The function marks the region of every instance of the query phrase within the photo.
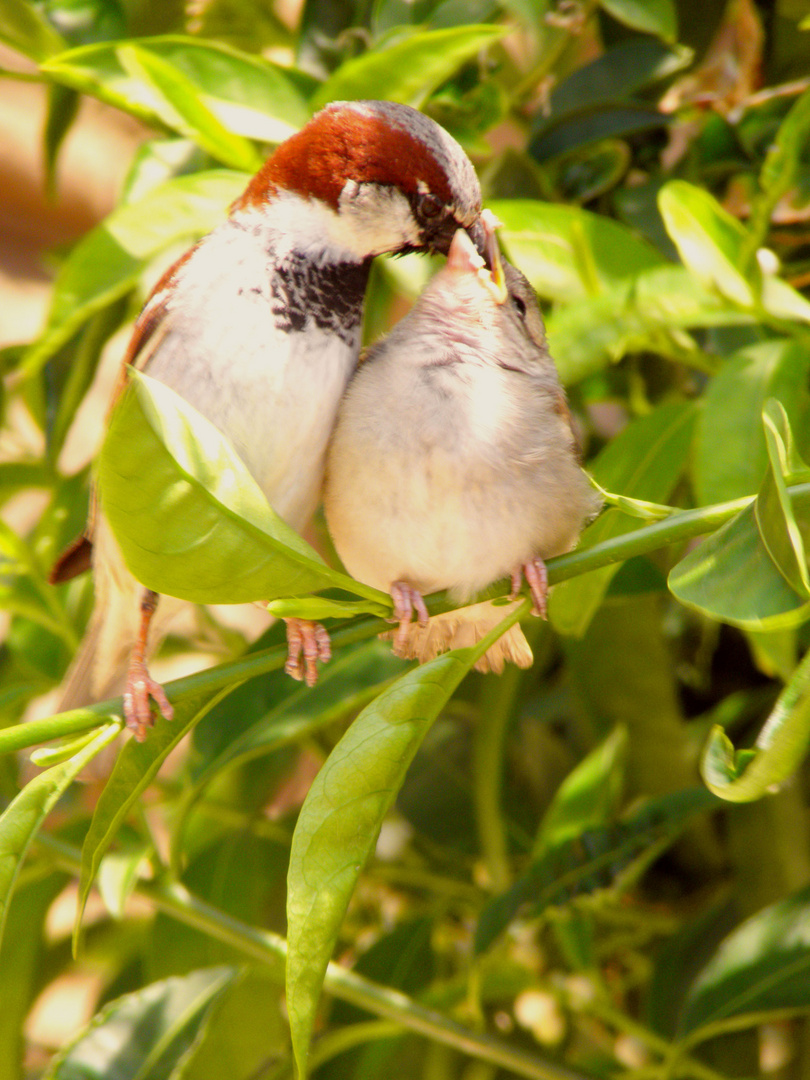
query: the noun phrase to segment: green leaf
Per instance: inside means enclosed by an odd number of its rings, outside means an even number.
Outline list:
[[[236,969],[225,966],[200,970],[152,984],[109,1003],[74,1040],[53,1059],[42,1080],[170,1080],[203,1029],[212,1006],[237,976]]]
[[[645,33],[654,34],[667,41],[674,42],[677,37],[677,10],[672,0],[599,0],[600,6],[618,21],[632,28]]]
[[[274,513],[251,474],[219,430],[170,388],[140,372],[131,371],[131,382],[114,410],[98,463],[98,482],[102,505],[129,567],[137,579],[152,590],[200,603],[239,603],[299,595],[336,586],[387,607],[391,598],[327,567],[317,554]]]
[[[582,209],[530,200],[494,200],[490,207],[503,224],[500,234],[512,260],[520,267],[540,294],[554,300],[567,301],[596,295],[626,281],[641,272],[663,264],[663,259],[653,248],[619,223]]]
[[[763,541],[771,558],[788,583],[798,595],[810,600],[810,579],[803,539],[794,515],[785,479],[786,475],[793,474],[795,480],[810,481],[810,472],[803,462],[796,462],[790,425],[783,407],[774,399],[768,399],[763,410],[763,418],[770,466],[755,503],[755,518]],[[803,476],[795,476],[796,467],[802,469]]]
[[[313,621],[320,621],[331,618],[346,619],[363,614],[371,614],[382,618],[391,617],[391,607],[370,600],[348,601],[337,600],[321,597],[306,597],[276,600],[267,604],[267,609],[275,618],[296,618]]]
[[[213,171],[179,178],[161,185],[137,203],[121,206],[79,242],[63,265],[57,277],[45,331],[27,352],[22,368],[23,374],[32,375],[96,313],[132,289],[149,259],[179,240],[203,235],[224,219],[228,205],[242,190],[248,177],[229,171]]]
[[[720,621],[746,629],[765,631],[800,625],[810,616],[810,603],[792,588],[771,559],[757,527],[754,506],[751,504],[692,551],[671,570],[668,580],[669,588],[679,601]],[[810,485],[800,485],[791,489],[792,510],[800,529],[805,535],[810,529]]]
[[[718,289],[721,294],[742,308],[752,308],[759,293],[760,283],[757,265],[754,261],[746,273],[743,254],[748,235],[740,222],[720,206],[709,193],[683,180],[670,180],[659,192],[658,203],[667,231],[677,247],[684,265],[705,283]]]
[[[83,768],[120,733],[120,724],[112,723],[101,728],[91,742],[70,759],[33,778],[18,794],[0,817],[0,940],[2,936],[10,896],[21,865],[30,844],[50,811]]]
[[[65,47],[64,40],[35,6],[28,0],[3,0],[0,4],[0,40],[32,59],[39,62],[44,60],[49,56],[62,51]]]
[[[692,403],[675,402],[658,407],[653,413],[630,424],[591,463],[592,472],[599,483],[606,488],[643,501],[662,503],[667,499],[680,478],[687,459],[697,411]],[[580,636],[584,633],[619,567],[615,564],[572,579],[555,587],[549,598],[549,618],[558,632]],[[586,549],[608,539],[628,533],[638,527],[636,521],[618,510],[608,510],[587,528],[579,544],[579,549]]]
[[[299,1076],[305,1078],[308,1048],[323,980],[345,911],[360,873],[376,843],[384,817],[394,801],[407,770],[426,733],[463,678],[495,639],[527,612],[528,602],[523,603],[475,647],[452,651],[404,675],[363,710],[333,750],[312,785],[300,813],[293,837],[288,878],[288,904],[287,1006]]]
[[[626,890],[655,859],[672,843],[695,816],[717,805],[715,797],[701,787],[672,792],[644,802],[640,808],[619,821],[588,829],[546,847],[511,888],[484,908],[475,934],[475,951],[479,954],[487,949],[519,912],[534,918],[549,907],[564,907],[579,898],[593,897],[608,890],[619,892]]]
[[[116,56],[129,77],[139,79],[154,90],[161,118],[168,126],[181,134],[192,138],[211,156],[228,166],[254,173],[261,165],[263,160],[245,137],[231,132],[202,101],[195,85],[182,71],[163,58],[137,45],[127,44],[117,47]]]
[[[310,118],[310,111],[303,97],[281,68],[257,57],[215,42],[173,35],[136,39],[139,53],[148,53],[180,73],[195,92],[198,103],[229,132],[268,143],[278,143],[292,134]],[[64,84],[96,97],[151,124],[162,121],[165,97],[142,72],[126,70],[118,54],[119,44],[113,41],[73,49],[51,58],[42,67],[43,73]]]
[[[692,470],[697,500],[706,504],[753,495],[759,488],[768,467],[768,453],[761,421],[763,406],[769,397],[780,399],[796,432],[806,430],[810,401],[807,386],[810,375],[810,353],[800,342],[786,339],[774,339],[747,348],[727,358],[720,370],[707,386],[697,423]]]
[[[810,888],[805,888],[760,911],[737,928],[727,937],[697,978],[687,998],[679,1025],[679,1035],[693,1044],[739,1025],[739,1020],[750,1014],[752,1024],[761,1022],[765,1015],[786,1010],[805,1009],[810,1005]]]
[[[203,688],[180,698],[174,697],[175,718],[170,722],[160,715],[143,744],[129,738],[122,747],[109,778],[98,800],[83,844],[79,888],[79,899],[74,930],[74,951],[76,951],[84,908],[101,862],[133,806],[151,783],[169,754],[192,728],[221,700],[243,680],[236,676],[224,687],[212,692]]]
[[[628,734],[626,728],[618,727],[604,741],[593,750],[572,770],[561,784],[544,816],[533,851],[533,856],[537,857],[543,852],[586,831],[603,825],[616,810],[621,793]]]
[[[805,756],[810,742],[810,653],[808,653],[788,680],[760,733],[753,749],[737,751],[720,726],[713,728],[704,751],[701,767],[703,777],[710,790],[727,801],[748,802],[762,797],[791,776]]]
[[[319,107],[333,100],[353,100],[369,98],[379,98],[419,107],[429,98],[432,91],[457,71],[460,66],[505,34],[507,27],[466,25],[452,28],[414,33],[392,45],[367,52],[356,58],[348,60],[318,89],[312,100],[313,107]]]
[[[810,89],[807,89],[795,102],[782,123],[766,154],[759,176],[760,194],[753,200],[749,221],[753,244],[757,246],[765,241],[769,231],[772,212],[779,201],[790,189],[797,180],[802,154],[810,136]]]

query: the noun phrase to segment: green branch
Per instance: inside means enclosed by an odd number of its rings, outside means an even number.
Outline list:
[[[332,962],[328,967],[323,987],[327,992],[376,1016],[396,1023],[399,1027],[530,1080],[589,1080],[586,1074],[573,1071],[510,1046],[501,1040],[469,1029],[437,1011],[424,1007],[401,992],[388,989]],[[184,886],[176,883],[156,883],[140,881],[135,888],[136,894],[152,903],[162,913],[236,950],[246,958],[270,968],[273,975],[282,983],[288,943],[281,936],[243,923],[191,894]],[[79,850],[52,837],[40,836],[36,842],[53,860],[58,867],[76,877],[80,873],[81,859]]]

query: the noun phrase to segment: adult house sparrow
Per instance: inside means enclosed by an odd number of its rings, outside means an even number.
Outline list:
[[[343,400],[328,455],[324,499],[328,527],[343,565],[359,580],[391,593],[399,626],[393,633],[395,653],[424,661],[447,649],[475,643],[506,615],[505,608],[483,603],[429,619],[422,595],[446,588],[461,603],[497,580],[511,575],[515,597],[525,573],[536,614],[545,615],[547,580],[543,559],[569,550],[601,503],[581,469],[566,399],[548,349],[536,296],[523,274],[499,260],[492,222],[484,211],[492,273],[463,231],[455,233],[446,264],[434,277],[409,314],[386,337],[367,352]],[[482,658],[481,669],[501,671],[505,659],[529,667],[533,657],[519,625],[514,627]]]
[[[183,255],[156,285],[137,322],[124,360],[173,388],[228,436],[278,515],[299,530],[313,513],[321,492],[326,447],[338,406],[359,355],[363,300],[372,258],[385,252],[447,251],[456,229],[464,226],[482,245],[481,195],[474,169],[459,145],[437,124],[409,106],[377,101],[331,103],[275,151],[231,208],[228,219]],[[150,678],[145,661],[182,601],[162,602],[156,613],[157,595],[141,586],[128,571],[99,506],[88,531],[53,568],[52,581],[64,581],[88,566],[91,542],[96,579],[96,606],[85,644],[75,662],[62,699],[64,709],[115,693],[128,666],[124,695],[125,722],[141,740],[152,721],[150,697],[168,718],[173,712],[161,687]],[[328,658],[328,638],[320,626],[289,620],[287,672],[312,684],[317,676],[316,662]]]

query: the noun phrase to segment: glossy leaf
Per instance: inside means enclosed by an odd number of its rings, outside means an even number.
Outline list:
[[[21,865],[31,842],[45,819],[61,796],[87,764],[120,733],[120,724],[114,723],[102,727],[90,742],[71,758],[34,777],[11,802],[0,817],[0,939],[2,934],[10,896]]]
[[[698,502],[708,504],[755,494],[759,488],[768,467],[768,455],[761,419],[764,403],[770,396],[781,401],[797,434],[806,430],[810,406],[807,386],[810,375],[810,353],[797,341],[778,338],[757,344],[727,358],[718,373],[707,386],[697,423],[693,467],[693,476]]]
[[[810,482],[810,472],[804,464],[796,461],[789,422],[781,404],[774,399],[768,399],[763,410],[763,419],[769,458],[769,468],[755,503],[755,518],[763,541],[773,562],[797,594],[810,600],[810,581],[804,542],[793,512],[785,477],[792,473],[794,481]],[[802,469],[801,475],[795,475],[794,471],[797,465]]]
[[[696,788],[670,793],[647,801],[633,813],[619,821],[588,829],[545,848],[510,889],[484,908],[476,931],[475,948],[477,954],[485,951],[519,913],[534,918],[549,907],[563,907],[580,898],[592,897],[607,890],[620,891],[627,888],[677,837],[695,816],[716,805],[716,798],[704,789]]]
[[[152,54],[157,62],[162,61],[179,72],[196,92],[200,105],[212,114],[221,125],[234,134],[271,143],[281,142],[309,120],[310,112],[302,96],[281,68],[251,55],[218,43],[173,35],[137,39],[138,51]],[[55,80],[98,98],[150,124],[164,119],[165,99],[162,92],[138,73],[127,71],[122,62],[115,41],[73,49],[53,57],[43,65],[43,71]]]
[[[139,79],[153,90],[156,96],[156,108],[166,124],[181,134],[192,138],[215,159],[233,168],[254,172],[262,165],[262,159],[246,138],[231,132],[201,100],[196,87],[182,71],[160,56],[133,43],[117,47],[116,56],[124,70],[131,78]]]
[[[433,90],[452,75],[465,62],[504,35],[505,27],[467,25],[452,28],[414,33],[391,45],[367,52],[356,58],[346,61],[315,93],[312,103],[317,108],[333,100],[348,100],[379,98],[419,107],[428,99]]]
[[[696,416],[696,409],[690,403],[672,403],[658,408],[651,414],[632,423],[612,441],[590,465],[595,478],[606,489],[649,502],[662,503],[668,498],[683,471],[689,450]],[[549,618],[559,632],[582,636],[601,602],[619,565],[611,565],[578,577],[555,587],[549,599]],[[583,534],[579,548],[588,548],[608,539],[628,533],[638,527],[638,520],[614,508],[604,512]]]
[[[810,742],[810,652],[791,675],[763,727],[753,748],[737,751],[720,726],[713,727],[703,755],[701,769],[703,777],[709,789],[725,800],[736,802],[748,802],[762,797],[792,776],[807,753]]]
[[[593,750],[572,770],[561,784],[544,816],[533,851],[535,857],[541,853],[590,829],[603,825],[615,813],[621,793],[624,764],[627,747],[627,730],[618,726],[612,734]]]
[[[229,203],[239,194],[247,178],[235,172],[212,171],[165,182],[138,202],[120,207],[78,243],[62,267],[56,281],[45,331],[27,352],[23,365],[24,374],[32,375],[97,312],[128,292],[135,286],[147,261],[179,240],[202,235],[224,220]]]
[[[800,625],[810,616],[810,603],[790,586],[771,559],[757,527],[753,503],[694,549],[671,570],[668,581],[669,588],[680,601],[720,621],[743,628],[764,631]],[[810,485],[801,485],[791,490],[793,513],[804,536],[810,529]]]
[[[673,0],[600,0],[600,6],[617,20],[627,26],[645,33],[654,34],[667,41],[674,41],[677,35],[677,12]]]
[[[593,296],[631,278],[642,271],[662,264],[663,260],[653,248],[616,222],[581,209],[529,200],[494,200],[489,206],[504,225],[499,234],[515,264],[519,266],[542,296],[561,301]]]
[[[795,102],[782,123],[765,157],[759,177],[760,193],[751,206],[750,227],[757,244],[764,242],[767,236],[771,216],[776,205],[796,181],[800,166],[801,156],[810,135],[810,88]]]
[[[694,1043],[733,1026],[730,1022],[751,1015],[752,1022],[760,1022],[763,1014],[806,1008],[810,1005],[810,889],[806,888],[763,909],[729,934],[697,979],[688,996],[679,1026],[679,1036]]]
[[[391,806],[407,770],[426,733],[463,678],[500,633],[528,611],[526,601],[474,647],[452,651],[402,676],[363,710],[333,750],[312,785],[300,813],[293,837],[288,878],[288,927],[287,1000],[294,1050],[300,1077],[305,1077],[308,1048],[324,976],[344,915],[358,877],[376,843],[384,817]]]
[[[186,975],[167,979],[110,1002],[68,1046],[57,1054],[45,1072],[43,1080],[136,1080],[170,1080],[203,1028],[212,1006],[236,977],[237,971],[229,966],[199,970]]]
[[[743,250],[748,236],[740,222],[720,206],[709,193],[683,180],[672,180],[665,184],[659,193],[658,204],[668,232],[677,247],[683,262],[700,280],[718,289],[720,293],[742,308],[752,308],[760,286],[756,265],[752,266],[747,277],[743,264]]]
[[[98,484],[105,513],[133,575],[154,591],[201,603],[237,603],[304,594],[337,586],[387,607],[391,598],[330,569],[308,545],[274,513],[247,468],[218,429],[167,386],[133,370],[131,383],[115,408],[98,462]]]
[[[65,41],[37,7],[28,0],[2,0],[0,7],[0,40],[33,60],[40,62],[65,48]]]

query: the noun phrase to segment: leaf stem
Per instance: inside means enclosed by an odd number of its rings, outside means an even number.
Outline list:
[[[423,1006],[399,991],[390,990],[332,962],[328,966],[324,986],[327,992],[372,1014],[469,1056],[492,1064],[529,1080],[589,1080],[588,1076],[508,1045],[500,1039],[470,1030],[447,1016]],[[282,984],[287,944],[281,936],[243,923],[195,896],[179,883],[138,881],[134,893],[151,902],[161,912],[236,950],[246,957],[268,967],[278,982]],[[78,849],[52,837],[40,835],[35,842],[52,857],[55,864],[75,877],[80,873],[81,863]]]
[[[584,547],[549,560],[547,565],[550,584],[557,583],[609,564],[615,563],[714,531],[753,501],[754,495],[740,499],[674,513],[668,518],[641,527],[630,533],[608,539],[590,548]],[[67,735],[73,735],[100,725],[121,712],[121,698],[116,698],[44,719],[0,730],[0,755]],[[283,667],[287,651],[280,645],[262,652],[250,654],[168,684],[166,688],[169,699],[174,703],[206,691],[216,692],[233,683],[244,681]],[[382,619],[366,618],[350,624],[332,634],[333,646],[337,648],[369,639],[388,625]],[[434,613],[453,609],[443,592],[428,599],[428,608]],[[480,599],[505,595],[508,587],[498,581],[481,595]],[[789,487],[792,495],[810,494],[810,483]],[[496,627],[493,642],[506,628]],[[481,653],[489,646],[480,642]]]

